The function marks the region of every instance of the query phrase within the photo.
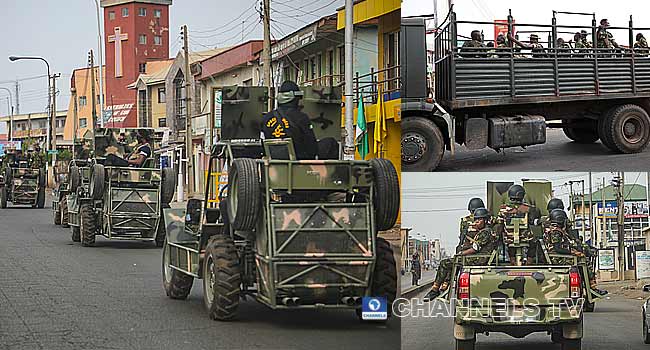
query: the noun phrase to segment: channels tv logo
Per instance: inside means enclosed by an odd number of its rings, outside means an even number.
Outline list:
[[[386,298],[380,297],[363,297],[362,302],[362,320],[387,320],[387,303]]]

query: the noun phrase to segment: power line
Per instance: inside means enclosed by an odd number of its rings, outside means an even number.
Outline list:
[[[198,33],[200,34],[203,33],[209,33],[214,32],[226,27],[239,19],[246,13],[252,9],[254,8],[257,3],[257,0],[254,0],[253,3],[238,16],[233,19],[227,23],[225,24],[212,29],[206,30],[198,30],[193,32]]]

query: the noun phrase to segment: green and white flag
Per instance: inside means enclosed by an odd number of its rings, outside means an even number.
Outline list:
[[[356,137],[357,151],[363,161],[369,152],[369,143],[368,138],[366,121],[365,117],[363,99],[363,95],[361,94],[358,104],[357,122],[356,131]]]

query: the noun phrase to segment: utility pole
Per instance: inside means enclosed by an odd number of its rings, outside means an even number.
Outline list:
[[[56,83],[56,79],[60,77],[60,73],[58,74],[53,74],[52,77],[52,117],[50,126],[52,135],[51,139],[53,152],[52,155],[52,166],[53,172],[55,167],[57,146],[56,139]],[[55,178],[52,183],[54,185]]]
[[[593,193],[592,180],[592,174],[593,173],[589,172],[589,196],[590,194],[589,201],[589,220],[592,243],[593,246],[596,246],[598,241],[596,238],[594,223],[593,208],[592,197]]]
[[[624,281],[625,279],[624,272],[625,274],[625,248],[624,233],[625,235],[624,226],[624,205],[625,201],[624,194],[624,173],[619,172],[612,181],[617,190],[617,214],[618,248],[619,276],[619,281]]]
[[[438,0],[433,0],[434,14],[434,25],[435,29],[437,29],[439,24],[438,12],[438,8],[437,4]]]
[[[96,100],[95,81],[94,54],[92,48],[89,52],[89,61],[91,81],[91,107],[92,111],[91,113],[93,135],[95,129],[97,125],[97,117]]]
[[[272,110],[274,106],[273,102],[274,100],[273,95],[274,93],[273,84],[271,80],[271,48],[270,25],[270,0],[263,0],[263,25],[264,31],[263,54],[263,58],[264,66],[263,64],[264,85],[268,87],[269,91],[268,107],[268,111]]]
[[[183,25],[182,31],[184,47],[183,47],[185,59],[185,82],[186,104],[186,122],[185,139],[186,161],[186,174],[188,181],[188,185],[187,189],[188,199],[192,199],[194,192],[193,151],[192,140],[192,95],[191,91],[192,87],[190,80],[192,76],[190,69],[190,62],[188,40],[188,29],[187,25]]]
[[[19,93],[19,83],[17,80],[15,83],[15,114],[18,115],[20,114],[20,110]]]
[[[74,153],[77,135],[77,123],[78,115],[77,96],[77,92],[75,87],[71,88],[71,95],[73,102],[73,148],[72,146],[73,152],[73,159],[76,159]]]
[[[354,74],[353,69],[353,31],[354,23],[353,18],[354,0],[346,0],[345,5],[345,33],[344,37],[345,49],[345,70],[344,74],[345,86],[345,136],[344,159],[349,160],[354,160],[355,143],[354,138],[355,133],[353,120],[354,116],[354,101],[353,78]]]
[[[586,237],[586,230],[585,209],[585,181],[581,179],[581,192],[582,190],[581,199],[581,209],[582,229],[582,236],[585,241],[587,240]]]
[[[605,207],[606,203],[605,198],[605,192],[606,184],[605,179],[603,176],[602,181],[601,197],[602,205],[602,227],[601,244],[601,248],[605,248],[607,241],[607,227],[606,216]]]

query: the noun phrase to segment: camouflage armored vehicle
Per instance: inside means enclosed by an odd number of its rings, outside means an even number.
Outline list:
[[[8,201],[15,205],[29,205],[33,208],[43,208],[45,203],[46,172],[39,164],[34,163],[27,157],[22,155],[20,151],[11,151],[4,156],[1,172],[3,175],[0,182],[0,208],[6,208]]]
[[[137,146],[136,135],[140,135],[148,139],[153,139],[153,129],[96,129],[94,139],[94,157],[86,164],[77,164],[71,168],[70,182],[71,188],[76,188],[75,195],[70,195],[67,202],[69,209],[70,223],[73,241],[80,241],[84,247],[94,245],[96,235],[101,235],[109,239],[126,240],[153,241],[158,246],[162,246],[165,232],[161,218],[162,209],[168,206],[175,192],[176,177],[172,168],[159,169],[153,155],[144,162],[141,167],[125,166],[117,166],[107,160],[116,158],[127,159]],[[155,144],[150,142],[152,152]]]
[[[55,225],[61,225],[64,227],[69,227],[69,218],[68,195],[72,193],[75,195],[80,183],[80,175],[79,168],[88,164],[92,151],[92,139],[79,139],[74,141],[73,152],[73,159],[68,162],[64,167],[64,171],[57,172],[56,179],[57,177],[56,185],[52,192],[53,197],[52,201],[53,219]],[[76,181],[71,185],[71,180]]]
[[[570,255],[550,254],[546,249],[540,248],[543,256],[532,263],[520,263],[521,257],[526,257],[525,250],[531,246],[531,242],[524,240],[524,231],[530,229],[537,240],[541,235],[542,225],[537,225],[526,217],[511,217],[505,221],[511,239],[500,238],[499,249],[482,257],[488,263],[478,266],[470,262],[479,255],[455,256],[452,274],[454,280],[446,295],[455,305],[454,336],[456,340],[456,349],[475,349],[476,333],[502,332],[517,338],[521,338],[533,332],[548,332],[553,342],[560,343],[563,350],[580,349],[583,335],[583,307],[594,302],[596,298],[587,282],[589,261]],[[538,208],[542,215],[547,215],[546,204],[552,197],[552,184],[547,181],[530,181],[522,183],[527,193],[524,202]],[[507,190],[514,183],[488,182],[488,209],[494,217],[498,215],[501,205],[508,203]],[[510,261],[507,248],[514,249],[515,262]],[[561,264],[552,264],[553,259],[560,259]]]
[[[247,296],[273,309],[326,308],[355,309],[360,316],[362,296],[386,297],[389,306],[396,297],[397,273],[392,248],[385,239],[377,237],[377,231],[390,229],[395,224],[399,208],[399,186],[396,170],[389,161],[382,159],[366,161],[318,160],[296,160],[294,146],[290,140],[259,140],[261,117],[265,108],[267,93],[265,88],[232,87],[223,89],[222,122],[222,141],[212,148],[208,173],[215,174],[207,180],[203,199],[189,199],[186,208],[165,210],[167,236],[162,261],[163,284],[167,295],[174,299],[185,299],[190,292],[195,278],[203,281],[204,303],[211,319],[224,320],[234,319],[240,300]],[[317,138],[334,137],[340,141],[340,89],[311,87],[305,91],[304,110],[321,112],[310,114]]]

